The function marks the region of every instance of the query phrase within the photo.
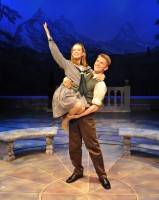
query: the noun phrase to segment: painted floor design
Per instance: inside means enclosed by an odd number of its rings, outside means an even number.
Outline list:
[[[122,143],[122,138],[118,136],[118,132],[117,131],[119,127],[137,127],[159,129],[159,113],[129,113],[125,114],[101,113],[96,113],[97,134],[100,142],[105,164],[105,168],[111,183],[111,190],[104,190],[99,181],[87,151],[83,144],[83,155],[84,177],[71,184],[67,184],[65,181],[72,173],[73,167],[70,161],[68,151],[68,137],[67,133],[63,132],[61,128],[60,120],[53,120],[50,113],[39,111],[27,111],[11,112],[7,111],[0,114],[0,131],[9,130],[19,128],[46,126],[58,126],[59,130],[57,135],[55,138],[55,152],[53,155],[49,156],[45,154],[45,139],[43,138],[20,140],[16,141],[15,150],[16,159],[12,162],[0,161],[0,199],[7,200],[54,200],[52,199],[61,200],[159,200],[159,158],[158,143],[153,141],[137,139],[133,140],[132,156],[128,157],[122,157],[123,148]]]

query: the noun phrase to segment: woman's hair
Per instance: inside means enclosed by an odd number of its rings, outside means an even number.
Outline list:
[[[77,65],[77,63],[75,59],[73,58],[72,53],[73,48],[75,45],[78,45],[82,47],[82,51],[84,54],[81,59],[80,65],[84,66],[85,67],[89,66],[88,65],[86,61],[86,51],[84,45],[80,43],[76,43],[76,44],[75,43],[71,49],[71,61],[72,63]]]

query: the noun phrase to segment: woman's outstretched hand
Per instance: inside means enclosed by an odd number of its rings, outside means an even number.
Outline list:
[[[45,31],[48,38],[50,38],[50,34],[49,30],[47,26],[47,25],[46,21],[43,25]]]

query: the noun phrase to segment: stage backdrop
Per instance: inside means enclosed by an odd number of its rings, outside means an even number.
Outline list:
[[[107,86],[121,86],[125,84],[125,80],[129,80],[132,95],[159,95],[159,25],[159,2],[156,0],[95,0],[82,0],[78,1],[70,0],[36,0],[32,1],[26,0],[0,0],[0,95],[47,95],[51,96],[55,89],[61,82],[65,74],[54,61],[50,53],[46,36],[43,27],[43,23],[47,22],[51,34],[63,55],[68,59],[70,58],[70,50],[73,44],[77,42],[81,42],[85,45],[87,52],[87,61],[92,68],[97,55],[102,52],[111,56],[112,63],[109,69],[106,73],[106,82]]]

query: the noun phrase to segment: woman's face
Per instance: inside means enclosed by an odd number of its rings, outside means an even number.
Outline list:
[[[79,44],[75,44],[72,49],[72,57],[75,59],[81,59],[84,54],[84,53],[81,46]]]

